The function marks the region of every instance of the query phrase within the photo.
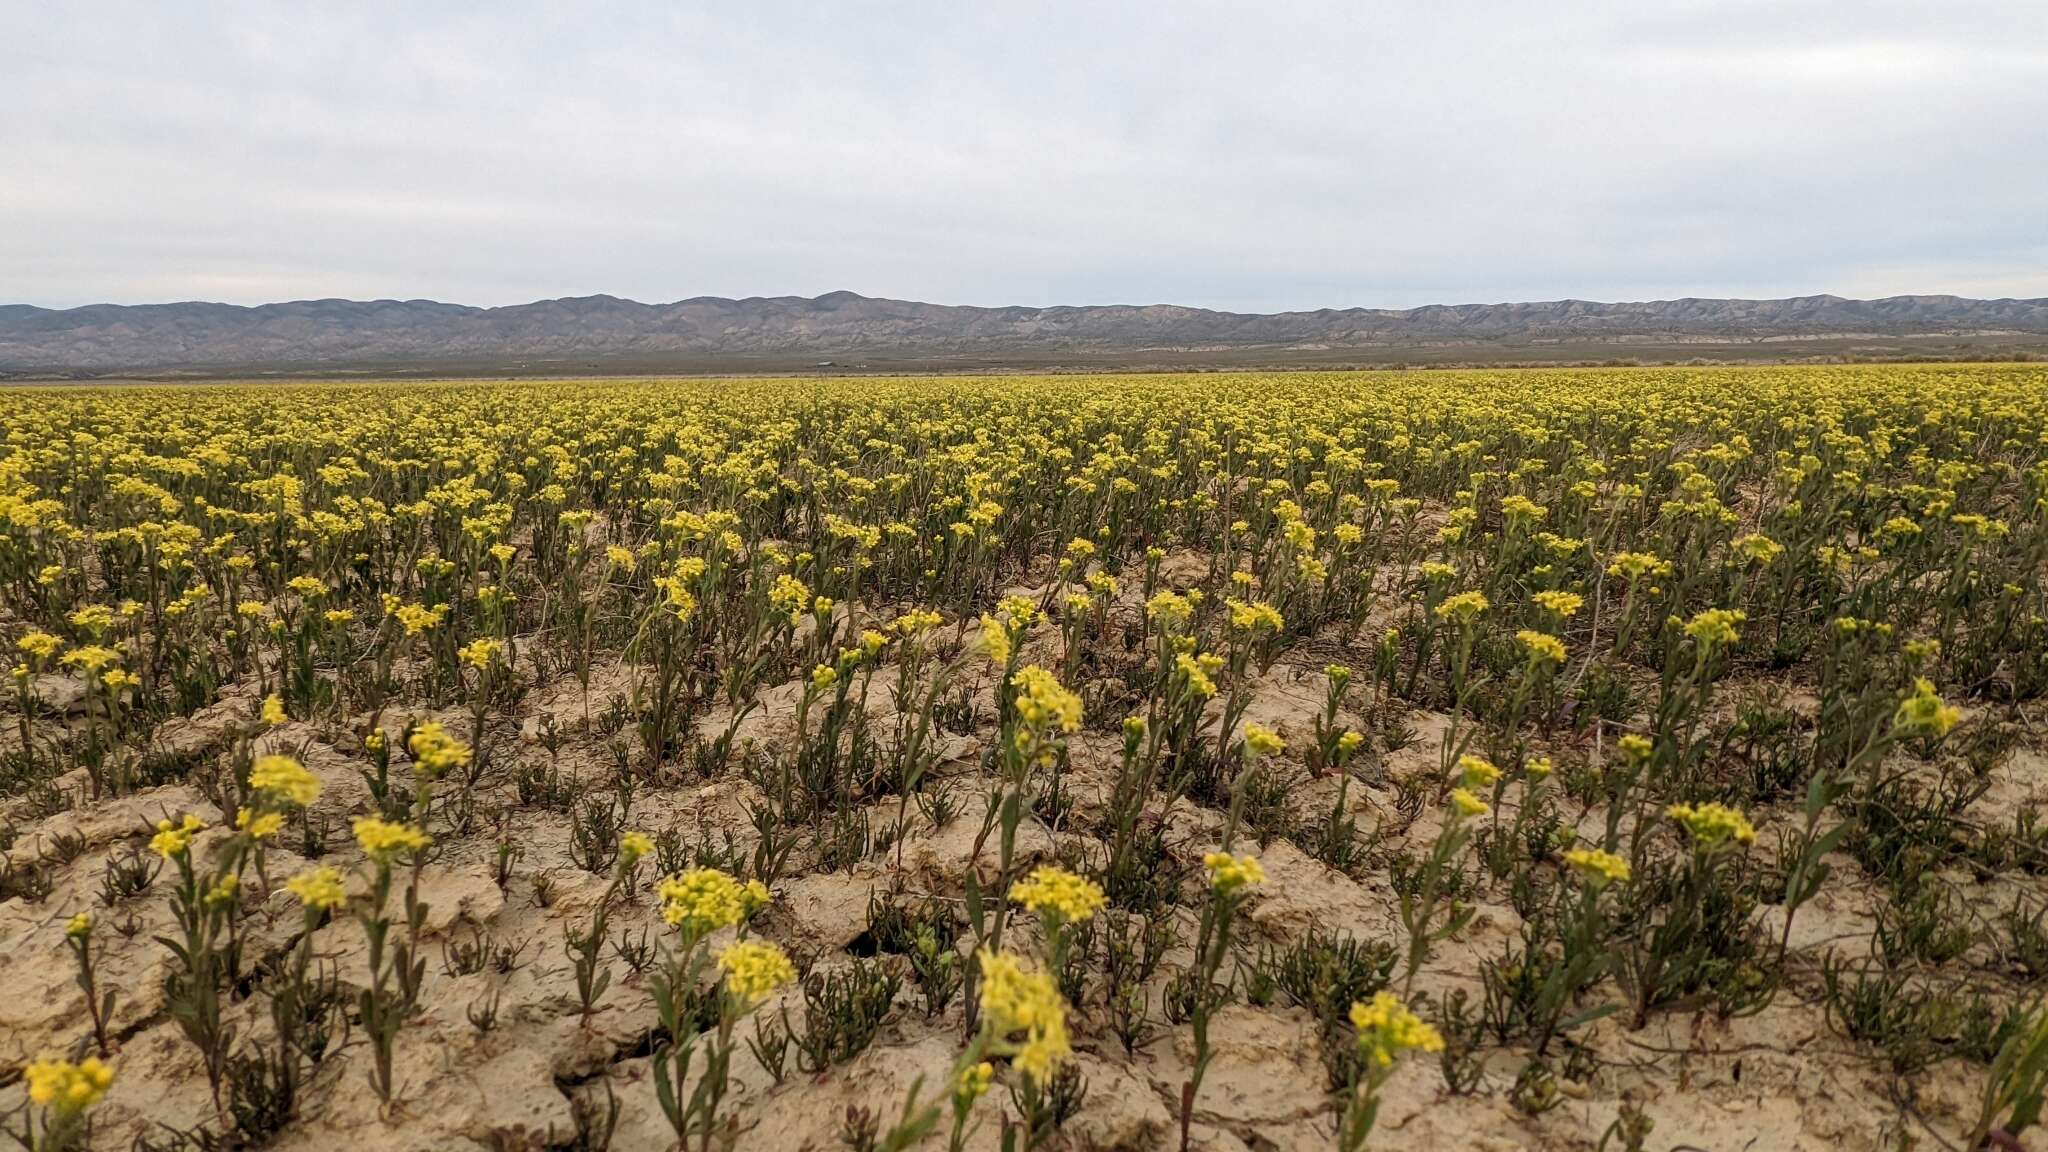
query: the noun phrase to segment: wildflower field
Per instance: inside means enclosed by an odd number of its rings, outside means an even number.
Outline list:
[[[2048,369],[2019,365],[1154,376],[146,386],[0,391],[0,634],[13,664],[0,740],[0,1125],[31,1150],[412,1149],[1779,1149],[2036,1148],[2048,1060],[2048,619]]]

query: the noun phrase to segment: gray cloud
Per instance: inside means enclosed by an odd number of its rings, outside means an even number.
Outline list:
[[[838,288],[957,304],[1177,302],[1247,310],[1522,299],[1933,292],[2048,297],[2048,7],[2037,0],[1852,0],[1217,4],[405,4],[369,0],[349,5],[99,3],[0,7],[0,68],[11,94],[0,124],[0,303],[423,296],[489,305],[600,291],[653,301],[696,295],[813,294]]]

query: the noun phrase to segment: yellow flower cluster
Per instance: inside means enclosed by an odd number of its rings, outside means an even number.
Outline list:
[[[1935,690],[1931,681],[1925,678],[1917,678],[1913,693],[1900,703],[1894,714],[1892,725],[1895,732],[1904,737],[1944,737],[1961,720],[1960,710],[1945,703]]]
[[[1027,728],[1037,733],[1055,729],[1070,733],[1078,730],[1082,717],[1082,701],[1078,695],[1062,686],[1053,672],[1036,665],[1028,665],[1018,670],[1010,680],[1015,692],[1014,705],[1018,719]]]
[[[637,831],[627,831],[620,836],[618,847],[618,866],[629,870],[639,860],[653,852],[655,847],[652,839],[643,832]]]
[[[1390,992],[1381,991],[1369,1002],[1353,1002],[1348,1015],[1357,1035],[1357,1042],[1363,1056],[1371,1066],[1383,1069],[1391,1066],[1400,1053],[1411,1050],[1434,1053],[1442,1051],[1444,1044],[1442,1036],[1434,1027],[1423,1021]]]
[[[1531,595],[1531,601],[1546,611],[1555,615],[1561,619],[1568,619],[1578,612],[1583,603],[1583,598],[1578,594],[1557,590],[1542,590]]]
[[[1255,758],[1277,755],[1285,750],[1285,742],[1276,732],[1256,723],[1248,722],[1245,726],[1245,747],[1248,755]]]
[[[986,1060],[961,1069],[954,1088],[954,1096],[964,1103],[970,1103],[985,1094],[993,1082],[994,1066]]]
[[[249,786],[256,791],[300,807],[310,805],[319,795],[321,784],[319,778],[293,757],[279,755],[264,755],[255,761],[249,774]]]
[[[174,859],[184,856],[189,850],[192,838],[207,826],[196,816],[187,813],[176,825],[169,819],[159,820],[149,845],[149,849],[165,859]]]
[[[417,726],[408,738],[407,747],[414,760],[414,770],[423,780],[437,780],[448,772],[466,767],[471,762],[472,750],[464,743],[454,738],[439,722],[426,722]]]
[[[1451,808],[1454,819],[1472,818],[1486,815],[1491,810],[1489,804],[1468,788],[1460,786],[1451,790],[1450,795]]]
[[[352,822],[352,831],[362,851],[373,860],[381,864],[389,862],[401,854],[421,852],[432,844],[432,838],[415,826],[391,822],[375,817],[361,817]]]
[[[1698,848],[1710,851],[1731,842],[1744,845],[1753,843],[1756,838],[1754,827],[1742,813],[1718,803],[1710,802],[1697,805],[1675,803],[1666,809],[1666,816],[1682,826]]]
[[[1208,873],[1211,889],[1222,895],[1232,895],[1246,888],[1264,883],[1266,878],[1261,863],[1251,855],[1234,855],[1221,851],[1205,854],[1203,863]]]
[[[1657,577],[1668,576],[1673,570],[1670,563],[1651,553],[1624,551],[1613,556],[1607,569],[1607,574],[1628,580],[1632,583],[1647,577]]]
[[[1501,777],[1502,773],[1500,769],[1489,761],[1481,757],[1468,754],[1460,756],[1456,764],[1459,774],[1461,786],[1469,790],[1477,790],[1492,787]]]
[[[733,943],[721,951],[717,958],[717,965],[723,971],[726,990],[745,1005],[751,1006],[796,979],[796,970],[788,956],[776,945],[766,942],[747,940]]]
[[[983,647],[990,662],[999,666],[1007,664],[1013,652],[1012,639],[1008,628],[1000,621],[989,615],[983,615],[980,619],[980,634]]]
[[[1445,598],[1435,609],[1435,616],[1459,624],[1469,624],[1490,606],[1486,597],[1478,591],[1465,591]]]
[[[285,881],[285,890],[297,897],[305,908],[315,910],[335,909],[346,903],[346,892],[342,875],[332,868],[322,866],[298,874]]]
[[[76,1063],[63,1060],[47,1060],[32,1062],[22,1071],[29,1099],[37,1105],[64,1114],[79,1114],[97,1104],[112,1086],[114,1076],[111,1068],[96,1057],[89,1057]]]
[[[502,658],[504,650],[503,642],[491,637],[480,637],[457,651],[459,663],[479,671],[487,671]]]
[[[1702,647],[1723,647],[1735,644],[1740,639],[1736,626],[1746,620],[1746,614],[1740,610],[1718,609],[1707,609],[1698,613],[1684,625],[1684,632]]]
[[[1254,634],[1279,632],[1284,626],[1284,620],[1281,614],[1270,605],[1263,602],[1247,602],[1232,598],[1226,601],[1230,616],[1230,625],[1235,630]]]
[[[399,622],[408,637],[417,636],[438,627],[446,617],[447,605],[441,605],[431,608],[417,604],[402,604],[395,607],[392,614]]]
[[[251,808],[243,808],[238,811],[234,822],[237,829],[244,832],[254,841],[261,841],[269,839],[282,829],[284,821],[283,814],[275,812],[260,812]]]
[[[1106,899],[1102,888],[1092,881],[1056,866],[1047,865],[1036,868],[1028,877],[1013,884],[1008,895],[1011,901],[1032,911],[1056,916],[1065,923],[1080,923],[1089,919],[1106,904]]]
[[[1784,547],[1770,538],[1758,533],[1752,533],[1733,540],[1731,546],[1740,554],[1760,564],[1769,564],[1784,552]],[[1915,525],[1912,530],[1917,533],[1918,529]]]
[[[702,935],[740,922],[768,903],[771,894],[758,879],[742,883],[723,871],[698,866],[660,880],[656,890],[665,923],[694,935]]]
[[[927,610],[911,610],[898,617],[892,622],[891,627],[898,635],[907,637],[917,635],[936,627],[944,621],[938,612]]]
[[[777,576],[769,589],[769,600],[772,608],[793,622],[806,614],[812,604],[812,592],[804,582],[786,572]]]
[[[88,645],[74,649],[63,656],[62,663],[76,667],[88,675],[97,675],[118,663],[121,657],[120,653],[113,649],[98,645]]]
[[[1207,653],[1196,655],[1181,653],[1176,658],[1176,671],[1184,678],[1189,690],[1196,696],[1205,699],[1216,694],[1217,689],[1212,675],[1221,668],[1221,659]]]
[[[1016,955],[983,950],[979,955],[981,979],[980,1009],[1001,1054],[1010,1055],[1012,1066],[1041,1086],[1047,1083],[1071,1054],[1065,1004],[1050,973],[1029,969]]]
[[[16,643],[19,650],[40,660],[47,660],[61,650],[62,642],[58,637],[46,632],[32,630],[20,638]]]
[[[1625,882],[1631,878],[1631,869],[1628,861],[1618,856],[1599,849],[1573,849],[1565,852],[1562,857],[1566,865],[1583,877],[1590,886],[1597,888],[1612,882]]]
[[[1567,653],[1563,641],[1553,635],[1533,630],[1524,629],[1517,632],[1516,641],[1534,665],[1560,665],[1566,658]]]
[[[1153,596],[1146,604],[1146,618],[1166,632],[1176,632],[1185,627],[1192,618],[1193,604],[1188,598],[1172,591],[1161,591]]]

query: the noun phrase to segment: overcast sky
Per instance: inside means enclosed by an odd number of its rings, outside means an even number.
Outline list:
[[[417,297],[490,305],[600,292],[659,302],[697,295],[865,294],[967,304],[1180,303],[1245,310],[1545,299],[1941,292],[2048,297],[2048,0],[1720,0],[1139,3],[388,3],[0,2],[0,304]]]

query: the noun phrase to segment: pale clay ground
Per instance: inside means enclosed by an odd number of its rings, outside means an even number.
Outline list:
[[[630,1152],[671,1146],[639,1046],[654,1017],[643,979],[613,959],[614,980],[589,1028],[579,1022],[570,970],[560,946],[564,922],[586,919],[605,882],[570,863],[566,815],[511,807],[512,830],[524,854],[506,891],[493,882],[493,830],[447,842],[422,885],[430,907],[424,1011],[405,1025],[397,1044],[402,1103],[395,1117],[380,1117],[360,1037],[318,1068],[297,1124],[272,1145],[283,1152],[544,1148],[573,1134],[572,1097],[602,1099],[606,1075],[621,1109],[612,1148]],[[1614,1016],[1582,1033],[1600,1062],[1588,1081],[1561,1081],[1562,1102],[1533,1119],[1511,1107],[1507,1091],[1525,1057],[1511,1049],[1490,1051],[1485,1082],[1471,1096],[1451,1097],[1432,1057],[1404,1062],[1388,1086],[1374,1149],[1592,1150],[1625,1098],[1639,1102],[1657,1122],[1647,1147],[1718,1152],[1939,1148],[1973,1117],[1982,1071],[1952,1061],[1918,1077],[1903,1101],[1882,1061],[1828,1026],[1814,992],[1820,950],[1862,951],[1874,920],[1853,862],[1842,859],[1828,888],[1800,913],[1794,937],[1801,974],[1765,1013],[1725,1023],[1679,1009],[1632,1033]],[[87,909],[108,926],[133,916],[138,932],[100,931],[103,982],[117,989],[118,1081],[97,1114],[95,1148],[126,1148],[137,1131],[199,1125],[214,1114],[196,1051],[162,1013],[160,985],[171,956],[150,937],[167,927],[166,882],[112,910],[97,903],[103,860],[167,813],[220,814],[182,784],[111,799],[20,827],[10,858],[26,861],[58,836],[83,836],[86,850],[55,871],[56,890],[42,903],[0,902],[0,1069],[68,1049],[91,1030],[63,933],[69,915]],[[927,1023],[908,982],[874,1045],[849,1064],[775,1084],[742,1047],[733,1060],[740,1149],[835,1149],[849,1103],[892,1120],[914,1078],[940,1084],[960,1042],[960,1004]],[[1212,1026],[1217,1053],[1196,1106],[1196,1146],[1218,1152],[1331,1148],[1331,1116],[1310,1016],[1280,999],[1273,1008],[1229,1007]],[[1088,1097],[1064,1132],[1075,1148],[1139,1150],[1174,1146],[1178,1090],[1191,1056],[1189,1030],[1160,1023],[1134,1061],[1105,1030],[1082,1023],[1075,1039]],[[1279,839],[1260,852],[1270,879],[1248,906],[1247,942],[1296,939],[1311,923],[1398,942],[1394,897],[1381,866],[1354,882]],[[868,895],[891,888],[894,850],[844,873],[785,876],[758,930],[830,967],[865,927]],[[509,804],[511,760],[546,763],[534,725],[549,710],[571,734],[560,763],[602,786],[611,771],[571,678],[535,689],[492,729],[499,761],[482,790]],[[325,785],[314,811],[331,819],[335,844],[369,800],[353,735],[296,722],[263,738],[271,748],[298,750]],[[971,809],[934,834],[913,808],[898,880],[908,894],[959,894],[977,824],[979,790],[960,787]],[[747,784],[733,774],[712,784],[643,790],[634,807],[634,827],[743,827]],[[1514,935],[1519,918],[1496,891],[1464,934],[1438,949],[1417,991],[1477,986],[1477,964]],[[1324,690],[1322,673],[1282,663],[1261,679],[1248,717],[1304,742]],[[250,958],[285,947],[299,927],[299,911],[280,883],[306,864],[285,847],[269,853],[270,888],[246,923]],[[515,974],[448,977],[440,970],[441,944],[474,928],[528,944]],[[1117,764],[1115,737],[1089,733],[1074,741],[1072,791],[1083,816],[1096,809]],[[2033,802],[2048,781],[2048,758],[2024,749],[1999,767],[1987,810]],[[159,746],[218,746],[224,724],[253,707],[246,693],[158,731]],[[1365,773],[1377,777],[1435,769],[1444,717],[1416,711],[1407,718],[1419,738]],[[1176,855],[1192,860],[1215,842],[1221,815],[1183,805],[1175,815]],[[769,692],[741,736],[771,745],[789,731],[794,685]],[[361,930],[347,919],[322,931],[318,949],[353,980],[363,975]],[[1957,876],[1980,916],[2009,904],[2017,879],[1982,884]],[[1392,814],[1388,787],[1353,787],[1362,830]],[[496,981],[502,997],[496,1030],[479,1035],[464,1013]],[[613,925],[658,927],[643,866],[641,888]],[[974,1149],[997,1147],[1001,1088],[983,1099]],[[953,737],[948,772],[972,773],[978,740]],[[1303,813],[1328,810],[1334,779],[1299,789]],[[260,995],[234,1006],[244,1036],[263,1033]],[[1035,858],[1050,850],[1050,834],[1027,825],[1020,850]],[[601,669],[592,700],[624,686],[625,669]],[[531,878],[554,876],[553,905],[537,907]],[[762,1011],[803,1010],[794,986]],[[0,1089],[0,1114],[22,1103],[19,1081]],[[409,716],[388,710],[382,721],[395,734]],[[466,715],[443,712],[453,731],[467,731]],[[1185,946],[1163,966],[1155,987],[1188,952]],[[353,846],[333,850],[328,862],[347,865]],[[895,817],[893,798],[876,809],[878,823]],[[1408,837],[1434,832],[1427,814]]]

